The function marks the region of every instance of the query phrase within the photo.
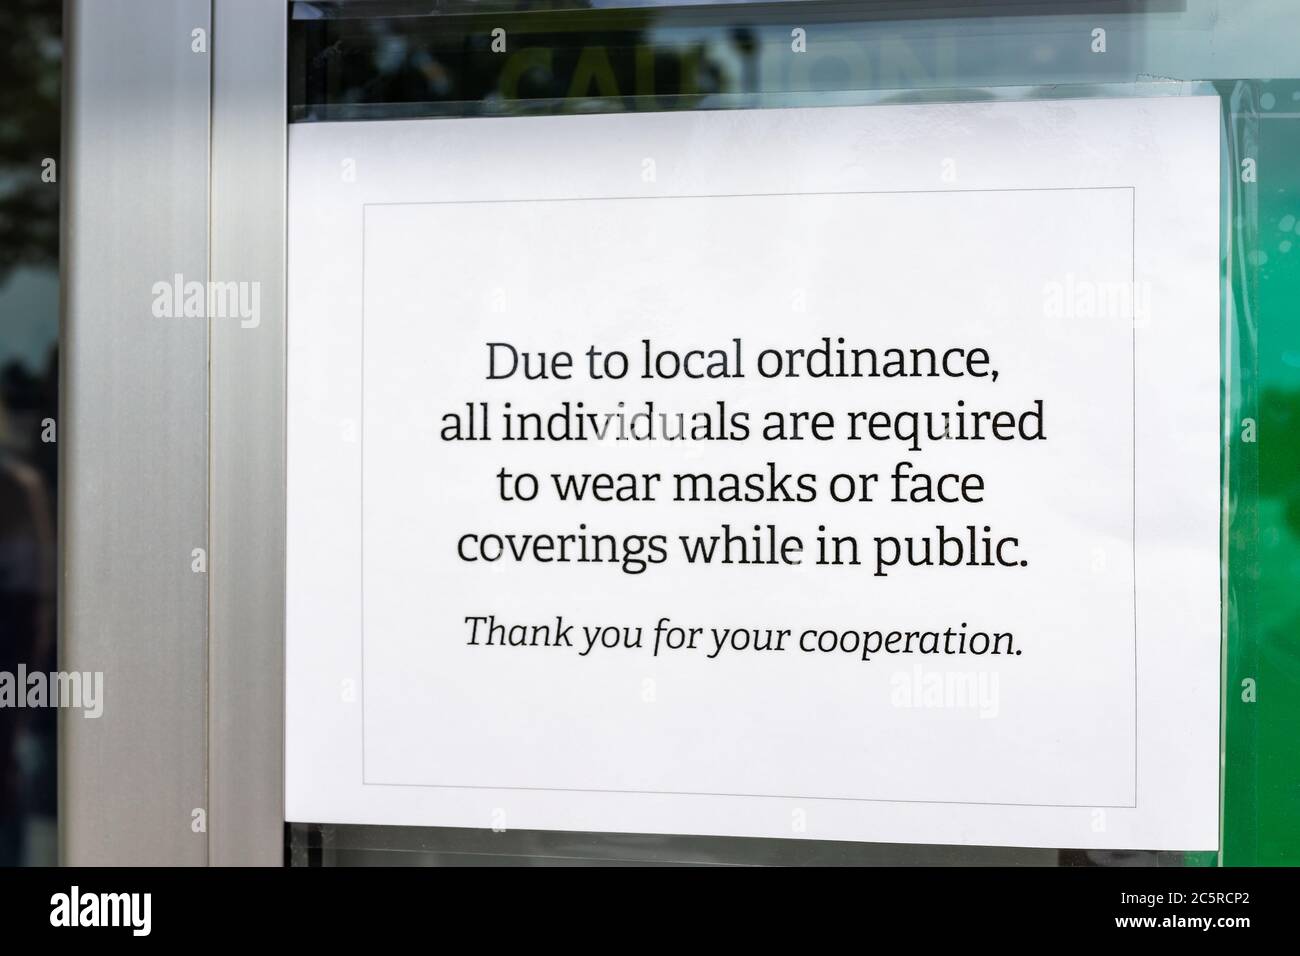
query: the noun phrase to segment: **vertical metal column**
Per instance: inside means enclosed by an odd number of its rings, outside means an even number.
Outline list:
[[[214,0],[213,40],[211,266],[214,283],[235,283],[257,296],[258,317],[216,319],[211,322],[211,416],[210,733],[210,859],[213,864],[283,864],[284,553],[285,549],[285,214],[287,111],[287,6],[265,0]]]
[[[66,7],[62,240],[63,294],[60,418],[60,669],[104,673],[104,710],[100,719],[86,719],[76,710],[60,714],[60,857],[68,864],[205,864],[208,575],[204,572],[208,503],[208,329],[204,317],[184,317],[180,303],[157,302],[156,283],[206,283],[211,26],[209,0],[68,0]]]

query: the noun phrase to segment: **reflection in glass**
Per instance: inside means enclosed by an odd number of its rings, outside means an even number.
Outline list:
[[[22,693],[22,675],[55,669],[55,542],[58,291],[58,158],[60,118],[61,4],[56,0],[6,0],[0,11],[0,155],[0,675],[7,675],[12,693]],[[53,707],[19,708],[12,701],[0,708],[0,865],[53,864],[56,858],[56,809],[55,748],[57,712]]]

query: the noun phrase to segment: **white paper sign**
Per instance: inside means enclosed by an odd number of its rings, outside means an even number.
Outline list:
[[[294,125],[290,141],[288,551],[286,802],[290,820],[1024,846],[1205,849],[1217,846],[1219,696],[1219,495],[1218,100],[1199,97]]]

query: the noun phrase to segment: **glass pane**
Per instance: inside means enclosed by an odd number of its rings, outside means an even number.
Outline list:
[[[58,261],[59,188],[57,182],[60,120],[61,4],[56,0],[25,0],[0,7],[0,46],[7,52],[0,60],[0,314],[0,681],[11,680],[10,693],[24,687],[26,675],[55,671],[55,512],[57,469],[54,424],[57,415],[59,290]],[[52,865],[56,859],[56,708],[17,706],[15,697],[0,705],[0,865]]]
[[[1294,42],[1294,6],[1286,0],[1137,2],[601,4],[579,8],[560,4],[452,2],[434,16],[409,3],[294,3],[290,36],[290,122],[309,123],[375,119],[765,108],[941,100],[1131,94],[1151,83],[1213,81],[1223,103],[1229,164],[1224,183],[1226,207],[1234,211],[1225,289],[1252,324],[1249,355],[1258,347],[1258,378],[1251,360],[1231,372],[1226,399],[1240,418],[1258,417],[1261,428],[1283,433],[1300,408],[1300,350],[1287,305],[1295,300],[1300,236],[1295,140],[1300,133],[1300,48]],[[1293,624],[1300,607],[1292,582],[1300,553],[1293,442],[1244,447],[1225,440],[1225,463],[1244,491],[1229,491],[1234,528],[1225,557],[1231,575],[1227,670],[1223,862],[1283,862],[1300,857],[1300,821],[1287,728],[1295,725],[1300,689]],[[639,862],[830,864],[1009,863],[1075,865],[1206,865],[1219,861],[1215,854],[892,845],[700,837],[294,824],[287,828],[287,856],[294,865]],[[1245,192],[1231,171],[1243,157],[1258,162],[1259,187]],[[1235,690],[1246,679],[1270,683],[1271,697],[1246,703]],[[792,26],[807,31],[807,57],[789,57]],[[493,51],[485,38],[498,27],[510,38],[507,52]],[[1106,34],[1102,51],[1088,42],[1098,28]]]

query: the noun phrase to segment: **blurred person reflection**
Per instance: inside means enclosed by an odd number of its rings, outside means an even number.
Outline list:
[[[5,371],[0,403],[0,671],[17,681],[20,666],[28,673],[53,667],[53,573],[54,539],[51,500],[43,475],[24,460],[30,453],[17,436],[31,433],[31,427],[15,428],[15,420],[24,421],[33,417],[24,410],[15,415],[10,403],[13,387],[28,384],[20,366],[10,365]],[[33,789],[26,783],[33,756],[39,764],[52,757],[40,743],[53,719],[54,709],[31,711],[16,706],[17,699],[0,705],[0,865],[17,865],[24,862],[27,803]],[[24,693],[23,686],[14,686],[15,695]]]

